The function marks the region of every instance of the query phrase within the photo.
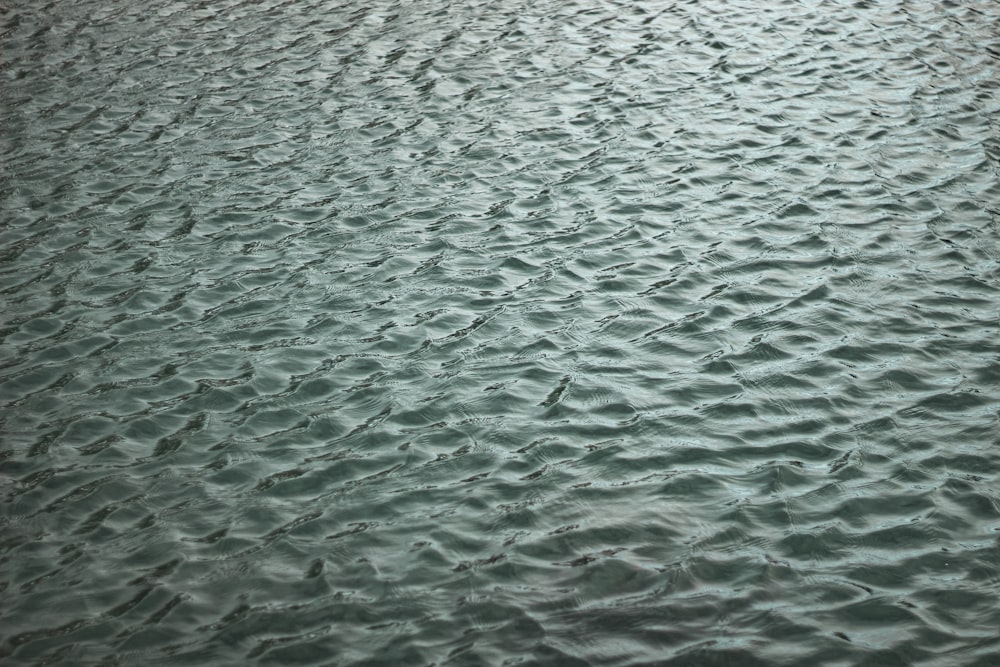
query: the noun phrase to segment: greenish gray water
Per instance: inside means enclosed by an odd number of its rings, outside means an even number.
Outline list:
[[[5,664],[193,664],[992,665],[1000,663],[1000,3],[989,1],[616,2],[611,0],[199,2],[10,1],[0,11],[0,204],[0,424],[3,479],[0,542],[0,653]]]

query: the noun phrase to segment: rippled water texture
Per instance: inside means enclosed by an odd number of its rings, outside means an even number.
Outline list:
[[[12,0],[2,11],[0,430],[3,474],[0,543],[0,657],[11,664],[636,665],[1000,665],[1000,4],[992,0],[827,2],[542,0],[60,1]]]

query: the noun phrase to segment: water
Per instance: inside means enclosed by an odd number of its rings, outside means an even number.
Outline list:
[[[1000,308],[1000,4],[992,1],[751,2],[475,1],[140,2],[77,0],[47,4],[14,0],[2,9],[0,222],[2,485],[0,652],[7,664],[405,664],[992,665],[1000,662]]]

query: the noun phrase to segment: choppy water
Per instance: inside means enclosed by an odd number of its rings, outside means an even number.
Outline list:
[[[153,2],[12,0],[2,10],[0,81],[2,532],[0,536],[0,656],[12,664],[401,664],[997,665],[1000,653],[1000,3],[992,1],[615,2],[611,0]]]

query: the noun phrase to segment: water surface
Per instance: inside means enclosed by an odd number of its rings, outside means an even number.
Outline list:
[[[1000,4],[990,1],[617,2],[608,0],[197,2],[10,1],[0,13],[0,417],[2,484],[0,543],[0,656],[12,664],[756,665],[995,665],[1000,659]]]

